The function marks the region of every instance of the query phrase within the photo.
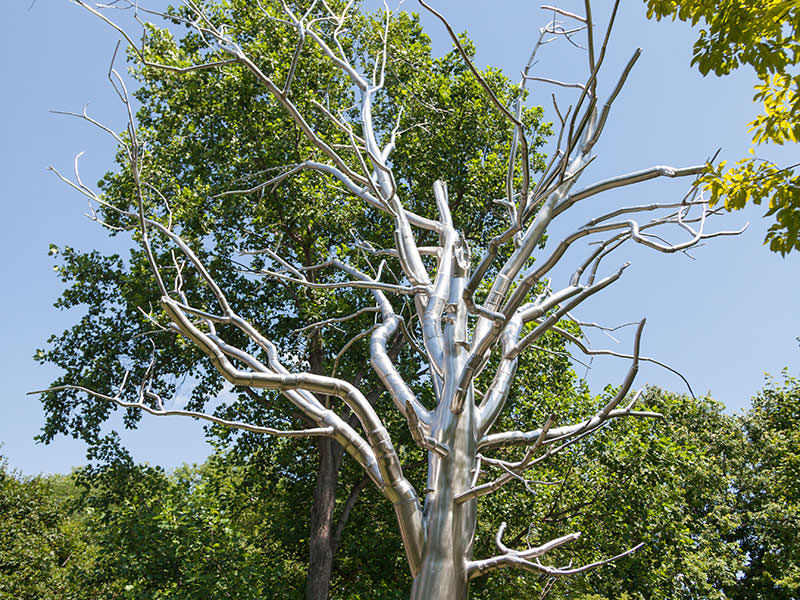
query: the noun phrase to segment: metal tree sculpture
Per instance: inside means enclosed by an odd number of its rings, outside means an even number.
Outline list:
[[[562,335],[584,353],[596,354],[563,325],[575,307],[619,279],[627,264],[602,277],[601,262],[629,240],[665,254],[684,250],[707,238],[736,232],[707,233],[704,228],[711,211],[697,188],[678,201],[618,208],[582,224],[560,241],[542,242],[548,227],[578,202],[613,189],[654,178],[696,176],[705,165],[679,169],[659,166],[576,188],[617,96],[640,53],[636,50],[604,104],[597,98],[597,77],[603,63],[616,5],[601,44],[596,48],[589,1],[584,16],[548,6],[554,18],[544,29],[523,73],[516,99],[507,107],[471,62],[469,54],[444,18],[424,1],[419,3],[441,20],[484,93],[512,127],[504,198],[496,199],[507,225],[478,252],[454,226],[446,181],[436,181],[430,194],[431,218],[410,210],[393,172],[392,153],[403,142],[396,115],[376,114],[383,85],[392,12],[386,9],[382,45],[369,76],[362,73],[346,40],[352,2],[271,3],[260,7],[270,24],[295,29],[298,41],[292,62],[268,72],[203,7],[186,0],[184,11],[161,16],[189,27],[208,51],[209,61],[188,66],[157,63],[98,7],[77,2],[118,30],[144,66],[182,74],[198,70],[246,69],[291,118],[317,154],[246,190],[231,190],[246,197],[308,170],[322,175],[366,209],[380,211],[392,224],[394,247],[376,249],[365,231],[349,250],[332,252],[324,263],[304,267],[272,249],[259,249],[265,265],[257,274],[303,288],[362,290],[364,305],[353,315],[327,315],[313,327],[375,312],[375,324],[363,333],[369,336],[369,363],[407,424],[415,443],[427,453],[428,471],[425,491],[417,491],[404,475],[398,454],[376,406],[350,381],[331,375],[287,369],[291,350],[278,348],[266,334],[241,317],[200,257],[201,253],[174,230],[166,201],[147,179],[147,169],[124,82],[113,68],[110,73],[130,116],[127,135],[115,136],[127,161],[137,212],[123,210],[80,182],[62,178],[119,222],[136,229],[160,295],[161,312],[149,311],[153,321],[194,344],[232,386],[278,391],[315,427],[288,430],[228,420],[210,413],[168,409],[144,380],[131,400],[123,384],[115,396],[73,386],[97,398],[160,415],[185,415],[227,426],[275,436],[330,436],[344,447],[393,506],[413,579],[412,599],[466,598],[469,580],[498,569],[516,568],[556,577],[589,570],[636,550],[583,566],[555,567],[544,555],[577,539],[579,531],[519,551],[503,545],[504,523],[497,534],[498,555],[487,559],[472,556],[478,499],[524,477],[526,473],[616,417],[659,417],[657,413],[635,410],[636,396],[628,397],[640,360],[639,343],[644,322],[639,323],[631,355],[608,352],[632,361],[618,392],[597,412],[574,424],[557,425],[552,417],[532,431],[492,431],[513,386],[520,355],[549,331]],[[521,117],[528,81],[565,84],[531,74],[537,49],[555,37],[576,35],[586,31],[589,74],[573,107],[558,113],[560,124],[556,151],[534,183],[530,145]],[[313,119],[294,102],[291,92],[299,56],[308,44],[350,83],[358,99],[357,107],[331,107],[319,102]],[[404,379],[391,357],[390,345],[402,335],[427,367],[414,383]],[[574,246],[591,241],[562,288],[547,278]],[[350,146],[332,143],[317,125],[321,112],[327,124],[350,139]],[[190,280],[213,296],[214,306],[201,304],[187,286]],[[686,234],[683,242],[669,243],[657,232],[671,226]],[[493,450],[518,448],[522,454],[516,462],[492,456]],[[487,390],[478,395],[475,380],[486,369],[493,370]],[[414,391],[422,380],[436,402],[424,403]],[[381,266],[372,270],[370,256],[381,256]],[[159,215],[151,207],[162,199],[164,208]],[[557,18],[576,23],[574,28],[562,26]],[[171,253],[153,251],[157,247],[173,246]]]

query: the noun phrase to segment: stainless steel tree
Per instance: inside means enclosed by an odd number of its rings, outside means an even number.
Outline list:
[[[281,348],[240,314],[247,297],[231,296],[209,267],[202,239],[185,239],[173,222],[169,201],[152,179],[146,145],[140,141],[123,78],[112,68],[110,74],[129,113],[130,125],[117,139],[130,177],[129,193],[136,211],[122,208],[80,181],[61,177],[99,208],[95,218],[109,226],[135,230],[160,296],[160,307],[142,307],[155,326],[202,351],[218,373],[238,389],[278,391],[291,405],[285,424],[298,417],[311,427],[292,429],[233,420],[213,413],[168,408],[145,377],[131,388],[125,375],[117,394],[71,385],[48,390],[77,389],[97,399],[159,415],[183,415],[267,435],[333,438],[356,461],[394,509],[413,580],[412,599],[467,598],[469,580],[509,567],[557,577],[586,571],[633,552],[635,547],[581,566],[560,566],[557,550],[579,537],[578,531],[517,550],[503,544],[504,523],[496,534],[497,556],[473,557],[477,502],[508,484],[533,486],[531,473],[540,465],[617,417],[659,417],[636,407],[637,395],[629,396],[640,360],[639,343],[644,322],[639,323],[631,355],[609,352],[631,362],[628,373],[613,397],[598,411],[575,423],[558,423],[554,415],[530,431],[494,431],[501,413],[515,408],[508,402],[521,354],[535,347],[545,334],[560,334],[580,352],[597,355],[582,341],[581,324],[571,315],[574,308],[619,279],[627,264],[602,275],[604,261],[629,241],[666,253],[685,250],[710,237],[736,232],[705,232],[706,219],[713,212],[695,187],[676,201],[620,207],[580,224],[561,240],[545,237],[553,222],[568,221],[572,206],[600,194],[657,177],[691,177],[703,171],[704,165],[682,168],[657,166],[578,188],[610,110],[640,52],[635,52],[605,100],[598,98],[598,82],[617,6],[598,46],[588,0],[583,16],[546,6],[552,19],[542,30],[513,98],[506,102],[472,63],[470,53],[442,16],[422,0],[419,5],[440,19],[483,94],[510,128],[503,188],[494,217],[505,222],[500,234],[472,243],[455,227],[447,181],[436,180],[427,198],[407,197],[406,171],[399,175],[392,160],[409,128],[425,128],[425,122],[407,123],[384,94],[393,12],[386,8],[374,52],[347,36],[350,24],[360,17],[350,1],[271,2],[258,6],[267,24],[296,36],[296,50],[284,65],[261,61],[247,50],[250,41],[224,25],[227,6],[205,6],[186,0],[185,8],[162,15],[170,23],[188,27],[207,60],[196,64],[154,62],[145,42],[139,46],[105,11],[110,8],[79,3],[124,35],[135,59],[148,68],[170,71],[179,77],[203,70],[246,70],[293,122],[310,150],[307,159],[261,174],[261,182],[239,190],[235,181],[224,194],[248,203],[248,197],[310,173],[332,203],[359,204],[375,223],[390,228],[393,245],[380,247],[367,229],[333,244],[325,261],[309,265],[282,254],[276,239],[267,238],[265,247],[245,249],[238,268],[253,277],[274,279],[293,289],[340,290],[361,304],[354,313],[322,315],[307,328],[326,326],[373,314],[375,322],[344,347],[326,374],[307,368],[293,347]],[[576,89],[577,100],[568,109],[554,105],[559,120],[557,145],[545,168],[536,175],[529,131],[522,119],[529,81],[564,87],[565,83],[532,74],[537,50],[548,41],[582,35],[586,39],[588,76]],[[428,461],[426,488],[417,490],[403,473],[400,452],[388,433],[388,418],[355,379],[335,375],[339,357],[368,336],[370,367]],[[304,52],[315,53],[357,101],[336,106],[322,89],[312,108],[295,100],[296,73]],[[411,377],[396,365],[398,343],[413,350],[417,367]],[[567,260],[575,260],[565,282],[552,281]],[[664,240],[671,227],[685,237],[674,243]]]

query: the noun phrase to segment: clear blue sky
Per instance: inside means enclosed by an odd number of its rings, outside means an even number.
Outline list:
[[[5,284],[0,303],[4,320],[0,362],[4,385],[0,415],[0,453],[24,473],[61,472],[84,462],[84,447],[72,439],[59,439],[49,446],[35,445],[32,439],[44,421],[37,399],[24,393],[45,386],[58,374],[54,369],[40,366],[30,358],[49,336],[71,325],[79,316],[51,308],[61,289],[47,253],[49,243],[106,249],[114,247],[101,230],[83,217],[85,203],[45,170],[50,163],[69,172],[74,155],[83,150],[82,168],[86,182],[93,182],[112,166],[114,146],[96,131],[78,121],[49,114],[49,109],[79,111],[88,103],[92,115],[120,130],[124,118],[105,78],[116,38],[111,30],[75,5],[57,0],[15,0],[4,7],[6,29],[0,39],[0,168],[3,178],[2,272]],[[742,409],[763,385],[764,372],[800,371],[798,300],[800,296],[800,255],[782,259],[761,245],[767,223],[760,208],[719,218],[715,226],[732,230],[751,220],[749,231],[737,238],[716,239],[693,253],[696,261],[683,256],[662,256],[635,247],[617,257],[633,263],[619,283],[604,295],[595,297],[579,314],[582,318],[612,324],[648,317],[642,351],[682,370],[698,393],[710,392],[732,410]],[[703,78],[688,66],[695,34],[683,24],[646,22],[643,3],[624,1],[600,87],[607,90],[634,49],[640,45],[645,51],[616,106],[597,151],[599,158],[583,178],[585,183],[659,164],[678,166],[700,163],[722,146],[722,158],[734,159],[747,153],[747,124],[758,111],[751,101],[753,78],[747,71],[725,79]],[[488,3],[447,0],[432,3],[446,14],[458,31],[468,30],[478,47],[478,63],[500,67],[515,79],[545,18],[537,3],[503,0]],[[124,436],[136,459],[168,467],[203,459],[208,452],[199,423],[145,417],[139,429]],[[679,197],[685,188],[679,183],[657,181],[588,205],[590,213],[608,206]],[[537,68],[539,75],[579,80],[578,55],[562,46],[549,48]],[[628,365],[597,359],[588,379],[595,390],[618,382]],[[653,383],[681,392],[678,378],[652,366],[641,369],[637,384]],[[429,18],[423,19],[440,52],[450,46],[440,26]],[[774,150],[767,156],[783,164],[799,162],[797,147]],[[551,88],[535,87],[531,102],[549,104]],[[596,337],[596,343],[627,351],[626,337],[619,346]],[[567,10],[580,11],[584,2],[560,3]],[[597,22],[603,22],[602,7],[597,6]],[[415,2],[406,2],[408,10],[418,10]]]

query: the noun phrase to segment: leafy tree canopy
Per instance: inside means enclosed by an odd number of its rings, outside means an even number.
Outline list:
[[[742,520],[735,536],[749,559],[732,597],[741,600],[752,598],[773,598],[777,600],[790,600],[800,597],[800,548],[797,543],[800,526],[800,381],[784,372],[782,382],[771,379],[763,390],[753,400],[753,405],[743,422],[747,443],[745,447],[745,462],[738,492],[738,510]]]
[[[579,528],[585,533],[561,558],[583,563],[616,552],[621,545],[647,544],[633,556],[575,578],[552,580],[508,572],[472,585],[472,598],[501,600],[540,596],[546,589],[550,600],[617,600],[753,598],[757,590],[764,597],[791,598],[794,591],[776,597],[774,590],[790,590],[793,557],[774,552],[798,533],[798,523],[785,516],[796,513],[797,499],[786,496],[798,448],[787,442],[796,419],[787,398],[797,399],[796,381],[785,387],[767,386],[746,419],[724,414],[715,401],[648,389],[644,403],[665,415],[666,421],[618,421],[530,476],[536,495],[526,493],[522,484],[501,492],[480,508],[489,519],[481,519],[476,542],[484,551],[493,545],[498,522],[525,514],[530,525],[509,529],[506,538],[519,544]],[[66,476],[25,480],[3,471],[0,502],[8,516],[0,529],[7,551],[0,554],[6,591],[19,598],[236,598],[303,598],[308,530],[304,521],[296,517],[310,502],[305,484],[278,462],[274,452],[264,447],[252,455],[236,449],[212,456],[203,464],[170,472],[122,461]],[[334,566],[330,597],[339,600],[363,597],[385,600],[405,598],[410,583],[394,522],[381,511],[379,495],[367,487],[349,524]],[[745,450],[745,433],[759,442]],[[586,395],[583,401],[589,409],[597,400]],[[559,401],[551,398],[548,408],[559,409]]]
[[[97,597],[92,589],[81,586],[78,574],[90,568],[96,558],[97,548],[86,534],[86,515],[77,509],[78,494],[75,482],[70,476],[24,478],[10,470],[4,458],[0,457],[0,556],[0,598],[12,598],[22,600],[55,600],[65,598],[72,600],[87,600]]]

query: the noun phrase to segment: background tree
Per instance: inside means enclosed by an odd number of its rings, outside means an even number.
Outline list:
[[[557,484],[543,487],[526,509],[531,512],[533,527],[508,531],[521,540],[534,536],[550,537],[566,526],[584,532],[580,539],[570,545],[568,557],[575,564],[587,563],[596,555],[613,553],[620,543],[631,545],[644,540],[645,545],[631,560],[616,562],[596,572],[564,579],[542,577],[538,580],[508,574],[489,579],[477,597],[496,598],[538,597],[543,594],[552,599],[675,599],[679,598],[724,599],[735,582],[745,559],[733,535],[742,518],[736,511],[735,496],[743,453],[743,438],[739,418],[723,414],[721,405],[712,400],[648,389],[643,394],[642,407],[664,414],[665,420],[622,420],[608,425],[603,431],[571,449],[542,477]],[[501,506],[513,490],[494,498]]]
[[[272,106],[280,106],[291,117],[297,137],[287,139],[287,128],[271,132],[277,149],[297,148],[281,168],[255,171],[258,183],[218,192],[175,187],[173,169],[152,159],[146,131],[141,138],[132,118],[126,136],[118,136],[124,168],[116,193],[100,196],[77,179],[71,184],[99,207],[98,220],[112,228],[134,230],[159,304],[140,302],[141,311],[156,329],[152,359],[130,351],[123,363],[134,362],[116,393],[101,393],[94,386],[99,380],[57,386],[46,392],[48,408],[86,404],[86,396],[161,415],[181,414],[252,432],[292,437],[319,437],[322,463],[331,437],[359,463],[380,492],[392,503],[414,583],[411,597],[466,597],[468,580],[503,568],[519,568],[555,577],[583,572],[612,560],[606,557],[578,567],[557,567],[539,561],[546,552],[555,557],[580,534],[573,531],[518,552],[503,544],[504,524],[495,538],[500,555],[473,560],[477,499],[521,478],[617,417],[658,415],[633,408],[638,396],[627,399],[639,362],[640,323],[626,381],[589,417],[549,416],[536,428],[490,433],[504,409],[515,427],[527,426],[524,409],[509,394],[523,351],[537,349],[547,334],[560,335],[582,348],[579,322],[557,325],[575,307],[619,278],[624,268],[598,279],[601,261],[628,240],[665,252],[681,251],[715,234],[703,230],[709,213],[704,199],[691,193],[681,200],[615,209],[584,224],[551,247],[545,246],[547,226],[579,201],[609,190],[660,176],[697,175],[702,167],[680,169],[658,166],[572,191],[592,156],[612,104],[637,56],[636,52],[603,105],[596,86],[611,27],[596,47],[591,17],[560,13],[587,25],[589,75],[573,107],[560,112],[559,148],[534,186],[535,144],[521,103],[533,56],[516,93],[505,95],[471,65],[469,49],[452,34],[462,60],[506,128],[508,143],[496,183],[502,208],[484,217],[497,223],[501,233],[483,230],[473,244],[485,247],[482,259],[471,256],[469,221],[459,221],[460,198],[418,156],[407,174],[399,157],[405,131],[425,122],[406,123],[387,85],[392,19],[371,40],[344,36],[350,6],[324,3],[298,7],[282,3],[259,8],[264,28],[249,28],[247,5],[196,6],[164,15],[169,23],[191,25],[185,37],[200,48],[195,64],[179,53],[160,64],[147,45],[134,54],[146,67],[190,76],[208,69],[224,80],[231,71],[248,73]],[[343,221],[370,224],[357,236],[329,227],[324,240],[337,241],[316,265],[307,252],[293,253],[268,228],[244,239],[250,249],[239,262],[256,293],[262,277],[285,293],[311,295],[304,331],[312,331],[308,341],[285,333],[291,315],[280,305],[265,315],[262,332],[248,318],[264,308],[229,282],[230,272],[209,249],[210,230],[198,236],[176,219],[172,200],[183,193],[217,201],[259,192],[277,184],[293,185],[319,203],[323,216],[343,214]],[[171,410],[162,398],[176,386],[158,377],[163,359],[160,339],[176,333],[208,357],[217,372],[272,415],[264,421],[243,402],[235,406],[236,422],[229,411]],[[369,335],[369,372],[364,359],[349,373],[320,356],[315,330],[370,313],[379,318],[343,346],[347,351]],[[554,291],[546,277],[568,252],[588,239],[594,239],[565,286]],[[424,450],[429,472],[423,489],[403,473],[404,458]],[[295,50],[276,57],[264,53],[269,35],[298,40]],[[671,243],[652,230],[672,225],[689,234],[686,241]],[[417,449],[389,437],[395,423],[405,421]],[[322,59],[322,78],[303,79],[307,57]],[[188,366],[204,390],[223,391],[221,384]],[[413,180],[433,179],[432,196],[414,196]],[[288,237],[315,223],[314,215],[302,211]],[[387,412],[371,382],[380,382],[397,410]],[[542,35],[571,36],[574,32],[553,23]],[[111,69],[124,104],[131,106],[120,77]],[[498,162],[495,155],[483,153],[479,171]],[[156,48],[169,35],[150,30]],[[316,505],[332,513],[331,496]],[[657,215],[646,223],[633,220],[644,213]],[[306,102],[301,87],[320,99]],[[303,208],[283,203],[276,211]],[[111,24],[97,8],[87,8]],[[520,458],[508,453],[525,447]]]
[[[800,381],[784,373],[783,382],[770,380],[761,393],[753,399],[753,404],[743,421],[747,443],[745,447],[745,462],[738,484],[738,510],[742,519],[735,536],[748,560],[742,576],[732,590],[731,597],[738,599],[765,597],[788,600],[800,596],[800,554],[796,541],[800,527],[800,431],[797,426],[800,419]]]
[[[800,180],[796,165],[781,166],[758,157],[755,152],[763,144],[796,144],[800,138],[800,73],[796,70],[800,59],[800,3],[796,0],[725,0],[721,2],[706,0],[677,1],[673,0],[647,0],[648,16],[660,19],[666,16],[704,26],[694,47],[692,62],[704,76],[711,72],[719,76],[726,75],[743,65],[751,66],[759,80],[754,98],[763,104],[763,112],[750,124],[753,134],[751,156],[738,161],[730,168],[725,161],[711,167],[705,180],[712,195],[713,204],[722,199],[727,209],[741,209],[749,202],[756,204],[768,201],[768,216],[775,216],[776,223],[769,228],[765,242],[769,243],[770,249],[784,255],[793,250],[800,250]]]
[[[5,459],[0,457],[0,568],[0,597],[24,600],[44,600],[66,598],[78,600],[96,598],[99,589],[83,585],[81,573],[92,568],[97,555],[97,548],[87,534],[86,514],[78,508],[76,485],[70,476],[40,477],[25,479],[8,470]]]

